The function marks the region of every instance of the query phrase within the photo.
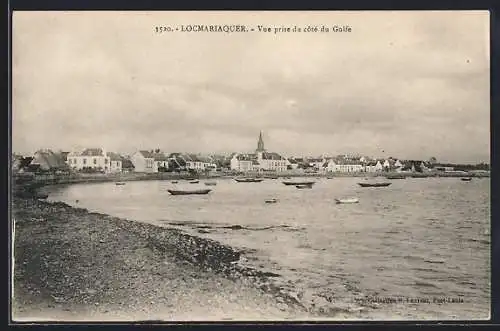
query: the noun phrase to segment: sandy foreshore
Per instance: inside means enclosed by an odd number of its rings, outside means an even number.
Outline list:
[[[166,321],[258,320],[306,319],[312,315],[291,297],[283,294],[268,281],[274,276],[243,267],[238,264],[240,253],[217,242],[188,235],[179,231],[117,218],[72,207],[63,203],[52,203],[38,200],[14,198],[12,207],[13,241],[14,251],[12,317],[15,321],[63,320],[68,321],[113,321],[162,320]]]

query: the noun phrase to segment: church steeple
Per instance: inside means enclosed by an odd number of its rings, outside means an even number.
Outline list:
[[[258,152],[263,152],[265,151],[264,147],[264,143],[262,135],[262,131],[260,131],[258,143],[256,152],[257,151]]]

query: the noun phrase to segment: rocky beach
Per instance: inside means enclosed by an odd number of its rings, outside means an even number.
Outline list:
[[[273,284],[273,278],[280,276],[244,267],[239,262],[241,253],[215,241],[189,235],[175,229],[163,228],[96,213],[90,213],[86,209],[74,208],[64,203],[14,197],[12,202],[13,256],[12,318],[16,321],[79,321],[198,320],[268,320],[301,319],[313,316],[289,293],[284,293],[281,287]]]

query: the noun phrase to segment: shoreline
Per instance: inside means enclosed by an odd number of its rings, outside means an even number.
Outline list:
[[[243,253],[216,241],[194,236],[172,228],[165,228],[75,208],[61,202],[51,202],[13,197],[12,217],[15,227],[14,250],[14,297],[12,309],[13,319],[20,321],[53,319],[72,320],[221,320],[267,320],[308,319],[319,316],[302,305],[293,293],[287,293],[284,288],[274,281],[279,275],[250,268],[238,263]]]
[[[200,174],[190,175],[186,174],[164,173],[138,173],[131,172],[127,173],[105,174],[97,174],[45,175],[35,175],[31,177],[14,176],[14,188],[22,190],[26,189],[31,190],[46,186],[69,184],[92,183],[117,182],[143,181],[158,180],[190,180],[194,179],[203,180],[215,179],[230,180],[238,176],[245,176],[258,177],[270,180],[283,180],[289,178],[323,178],[327,179],[344,178],[386,178],[390,180],[412,178],[461,178],[465,177],[480,178],[490,178],[490,173],[468,173],[464,174],[439,172],[423,173],[374,172],[338,173],[295,173],[291,172],[281,173],[266,173],[262,174],[249,172],[238,175],[232,174],[214,174],[210,175]]]

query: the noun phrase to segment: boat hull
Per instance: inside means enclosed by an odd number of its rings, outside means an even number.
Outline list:
[[[210,189],[194,190],[190,191],[172,190],[168,189],[170,190],[166,190],[172,195],[203,195],[207,194],[212,190]]]
[[[236,179],[235,177],[235,181],[241,183],[256,183],[261,182],[264,180],[262,179],[251,179],[253,178],[247,179]]]
[[[335,199],[336,204],[350,204],[359,203],[359,199],[355,198],[351,199]]]
[[[406,176],[402,175],[394,175],[390,176],[386,176],[386,178],[391,180],[400,179],[406,179]]]
[[[358,183],[359,186],[364,187],[386,187],[392,184],[390,183]]]
[[[299,189],[311,189],[312,187],[312,185],[296,185],[296,188]]]
[[[293,185],[294,186],[301,186],[306,185],[311,186],[316,183],[314,181],[296,182],[286,181],[281,182],[285,185],[289,186]]]

